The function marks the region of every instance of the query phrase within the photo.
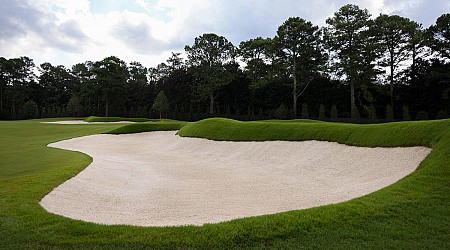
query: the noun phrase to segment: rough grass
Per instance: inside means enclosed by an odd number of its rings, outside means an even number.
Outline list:
[[[296,121],[280,122],[239,122],[221,119],[211,119],[186,125],[178,132],[184,136],[203,137],[218,140],[304,140],[311,139],[337,141],[346,144],[366,146],[399,146],[422,145],[433,147],[432,151],[415,172],[396,183],[372,194],[343,203],[304,210],[261,216],[202,226],[164,227],[105,226],[73,220],[47,213],[38,204],[39,200],[55,187],[78,173],[93,160],[84,154],[45,147],[51,142],[89,134],[104,133],[123,125],[95,125],[91,126],[73,125],[41,124],[41,120],[0,122],[0,249],[160,249],[197,248],[202,249],[225,248],[330,249],[450,249],[450,120],[397,123],[377,125],[359,125]]]

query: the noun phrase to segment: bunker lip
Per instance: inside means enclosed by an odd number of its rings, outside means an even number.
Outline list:
[[[180,137],[171,131],[120,135],[92,135],[53,143],[48,146],[87,153],[93,158],[93,163],[76,176],[57,187],[39,202],[48,212],[79,220],[109,225],[120,224],[143,226],[165,226],[198,225],[228,221],[234,219],[308,208],[342,202],[371,193],[398,181],[415,170],[422,160],[430,153],[431,149],[424,147],[392,148],[367,148],[348,146],[332,142],[310,141],[298,142],[278,141],[256,142],[232,142]]]

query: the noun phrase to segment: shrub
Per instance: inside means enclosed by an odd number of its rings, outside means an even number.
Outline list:
[[[403,112],[402,117],[404,121],[408,121],[411,120],[411,119],[408,106],[407,105],[403,105]]]
[[[38,107],[35,101],[30,100],[25,103],[23,107],[23,114],[24,118],[30,119],[34,118],[36,114],[38,111]]]
[[[301,118],[306,119],[310,118],[309,117],[308,108],[307,104],[303,103],[305,104],[302,104],[301,117]]]
[[[416,120],[426,120],[430,119],[428,117],[428,113],[424,111],[419,111],[416,116]]]
[[[388,105],[386,107],[386,120],[388,121],[392,121],[394,120],[394,116],[392,106]]]
[[[325,107],[322,103],[319,108],[319,120],[324,120],[325,118]]]
[[[334,103],[334,106],[333,104],[331,108],[330,115],[331,119],[335,121],[338,119],[338,112],[337,107]]]
[[[377,118],[378,119],[376,114],[376,110],[373,104],[371,105],[367,108],[368,116],[368,118],[369,122],[373,123],[377,122]]]
[[[449,118],[449,116],[447,112],[448,111],[443,110],[440,110],[436,116],[435,118],[438,119],[444,119]]]
[[[281,104],[277,109],[273,110],[273,117],[277,119],[287,119],[289,114],[289,111],[284,104]]]

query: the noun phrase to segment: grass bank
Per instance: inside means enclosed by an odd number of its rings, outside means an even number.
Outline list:
[[[152,119],[146,118],[133,118],[115,117],[103,117],[91,116],[84,119],[85,122],[118,122],[122,121],[137,122],[159,121],[159,120]]]
[[[109,134],[125,134],[145,132],[156,131],[172,131],[179,130],[184,126],[189,123],[187,122],[170,120],[162,120],[162,121],[147,123],[139,123],[126,125],[113,130],[106,132]]]
[[[111,249],[238,248],[353,249],[393,248],[400,249],[450,249],[450,121],[450,120],[396,123],[373,125],[361,125],[295,121],[240,122],[223,119],[210,119],[186,125],[178,132],[184,136],[192,136],[220,140],[325,140],[360,146],[403,146],[420,145],[432,147],[432,151],[415,172],[395,184],[369,195],[343,203],[310,209],[249,218],[202,226],[162,227],[106,226],[73,220],[47,213],[37,202],[54,188],[86,167],[93,160],[84,154],[45,147],[48,143],[83,135],[103,133],[120,128],[123,124],[102,124],[89,126],[75,125],[41,124],[41,120],[0,122],[0,249]]]

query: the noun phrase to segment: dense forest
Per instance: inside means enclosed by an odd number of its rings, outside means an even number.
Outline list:
[[[171,57],[154,68],[148,68],[137,62],[127,63],[114,55],[97,62],[88,61],[76,64],[71,68],[44,63],[38,66],[28,57],[6,59],[0,56],[0,119],[20,119],[90,115],[136,117],[164,117],[185,120],[195,120],[212,116],[221,116],[244,120],[275,118],[279,119],[300,118],[362,122],[375,122],[450,118],[450,14],[443,14],[429,28],[405,17],[382,14],[374,18],[367,10],[354,5],[345,5],[327,19],[325,27],[319,27],[301,17],[291,17],[278,27],[275,38],[254,38],[235,46],[223,36],[209,33],[196,37],[192,45],[185,46],[186,59],[179,53],[172,53]]]

